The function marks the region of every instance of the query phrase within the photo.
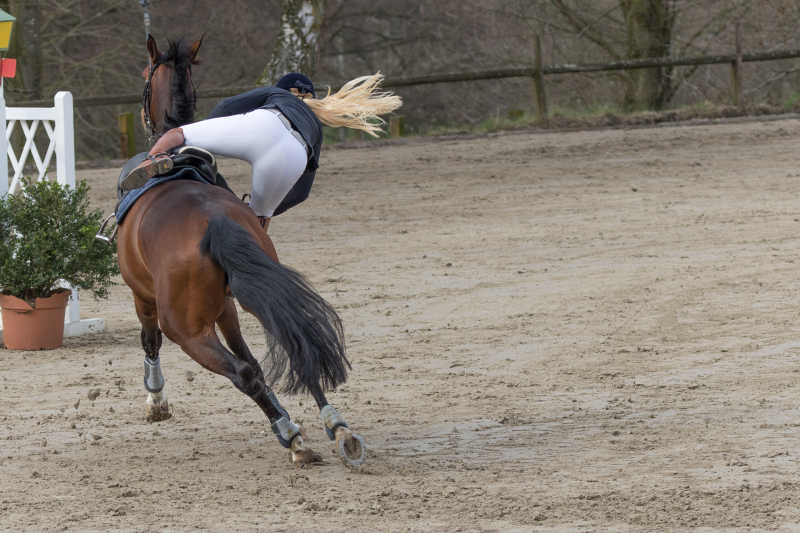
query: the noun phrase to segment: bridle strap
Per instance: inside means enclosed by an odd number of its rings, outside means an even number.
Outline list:
[[[145,83],[143,94],[144,119],[148,135],[147,140],[148,144],[152,145],[156,137],[155,127],[150,113],[150,105],[152,93],[152,87],[151,83],[152,77],[156,69],[162,64],[163,64],[159,59],[151,64]]]

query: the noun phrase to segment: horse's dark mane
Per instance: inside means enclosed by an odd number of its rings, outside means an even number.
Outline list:
[[[196,97],[190,74],[192,56],[191,45],[182,38],[177,41],[169,41],[169,49],[162,54],[161,63],[174,63],[174,71],[171,90],[172,98],[172,108],[170,113],[166,114],[165,121],[165,130],[177,127],[193,122]]]

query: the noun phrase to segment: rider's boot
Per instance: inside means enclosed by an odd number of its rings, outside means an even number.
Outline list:
[[[171,157],[165,153],[159,153],[157,154],[149,154],[145,160],[129,172],[121,182],[120,187],[123,191],[127,191],[141,187],[151,178],[165,174],[173,168],[173,163]]]
[[[167,153],[174,148],[184,143],[184,137],[181,128],[175,128],[168,131],[158,139],[150,151],[146,159],[127,174],[120,183],[120,187],[124,192],[133,189],[143,186],[149,179],[167,173],[172,169],[173,164],[172,160]]]

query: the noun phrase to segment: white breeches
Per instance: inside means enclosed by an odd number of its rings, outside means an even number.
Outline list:
[[[248,113],[205,120],[182,126],[185,144],[203,148],[216,155],[235,158],[249,162],[252,168],[251,206],[257,215],[271,217],[278,206],[305,170],[308,160],[305,146],[289,131],[277,115],[265,109],[257,109]]]

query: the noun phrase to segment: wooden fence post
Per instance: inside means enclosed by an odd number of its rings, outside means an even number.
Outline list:
[[[739,107],[743,106],[742,93],[742,66],[743,62],[741,36],[741,23],[737,21],[735,28],[735,42],[736,56],[734,60],[731,64],[732,84],[732,102],[734,106]]]
[[[127,112],[118,114],[118,124],[120,136],[119,140],[120,144],[120,151],[123,159],[127,159],[133,156],[136,150],[135,139],[134,117],[132,112]]]
[[[400,137],[403,135],[404,125],[404,121],[403,116],[396,115],[389,118],[389,137]]]
[[[534,58],[534,70],[533,79],[535,92],[537,121],[542,122],[546,122],[548,118],[548,113],[546,96],[544,83],[543,64],[541,42],[541,37],[537,34],[535,37]]]

